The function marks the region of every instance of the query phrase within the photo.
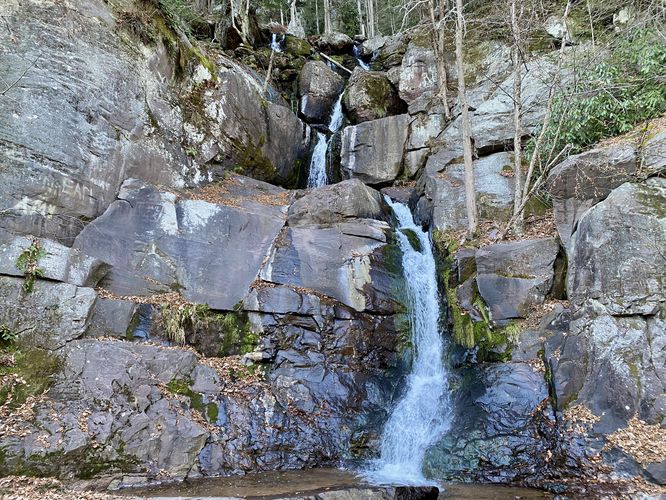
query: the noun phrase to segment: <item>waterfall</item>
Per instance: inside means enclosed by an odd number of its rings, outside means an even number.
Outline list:
[[[352,51],[353,49],[353,54],[359,66],[366,71],[370,69],[370,66],[361,59],[361,50],[360,45],[354,45]]]
[[[435,263],[429,236],[414,221],[408,206],[394,202],[387,197],[387,201],[392,208],[398,221],[397,235],[402,253],[402,261],[410,310],[410,320],[414,350],[412,369],[407,380],[406,391],[391,413],[383,431],[380,458],[373,463],[372,469],[365,474],[370,481],[381,484],[428,484],[422,472],[422,464],[426,449],[446,432],[450,425],[450,402],[448,398],[448,373],[443,361],[444,343],[439,327],[440,314]]]
[[[278,53],[282,52],[282,48],[281,44],[284,40],[284,35],[278,40],[277,34],[276,33],[272,33],[271,40],[271,42],[269,46],[271,50]]]
[[[308,175],[307,187],[311,188],[324,186],[328,183],[328,179],[326,171],[327,163],[328,149],[333,136],[330,139],[324,132],[317,132],[317,142],[314,149]],[[334,134],[339,130],[342,124],[344,116],[342,110],[342,100],[343,94],[341,94],[337,100],[333,108],[328,126],[328,130]]]

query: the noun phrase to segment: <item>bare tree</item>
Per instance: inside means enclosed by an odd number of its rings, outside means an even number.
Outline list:
[[[522,200],[522,139],[523,135],[522,118],[522,52],[521,35],[519,23],[519,14],[517,13],[516,0],[510,0],[510,18],[511,32],[513,40],[512,48],[513,84],[513,111],[514,133],[514,200],[513,215],[517,216]],[[516,234],[522,234],[523,226],[521,217],[516,217],[513,228]],[[524,3],[521,2],[521,15]]]
[[[465,27],[465,22],[463,14],[463,0],[456,0],[456,31],[455,35],[456,41],[456,65],[458,76],[458,98],[461,111],[463,148],[464,154],[464,177],[466,204],[466,210],[468,221],[468,233],[470,237],[477,232],[478,222],[478,211],[476,201],[475,179],[472,153],[470,116],[465,83],[463,47],[463,42]]]
[[[448,101],[447,74],[445,61],[444,40],[444,23],[446,8],[444,4],[446,0],[439,0],[439,23],[436,19],[436,15],[435,0],[428,0],[432,37],[432,42],[437,63],[438,79],[438,96],[441,100],[445,109],[445,116],[448,121],[451,117]]]
[[[323,0],[324,10],[324,33],[327,34],[332,33],[331,15],[330,0]]]

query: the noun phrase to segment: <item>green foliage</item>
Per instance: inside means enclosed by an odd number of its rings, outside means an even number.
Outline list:
[[[33,291],[36,279],[44,276],[44,271],[38,265],[38,261],[46,255],[46,251],[42,248],[41,243],[38,239],[33,239],[31,245],[23,250],[17,259],[15,265],[18,270],[24,273],[25,279],[23,289],[25,293],[29,293]]]
[[[204,304],[192,304],[186,303],[177,305],[169,304],[164,304],[160,305],[160,323],[168,340],[174,343],[182,345],[186,343],[186,334],[188,329],[197,329],[201,327],[209,310],[208,306]]]
[[[190,408],[201,413],[210,422],[215,423],[218,417],[219,411],[218,405],[213,402],[206,403],[202,394],[194,391],[191,389],[192,381],[187,379],[177,379],[173,378],[166,386],[170,393],[188,397],[190,401]]]
[[[17,338],[17,333],[12,330],[8,325],[2,324],[0,327],[0,347],[8,346],[14,343]]]
[[[196,24],[202,20],[202,16],[197,10],[193,2],[186,0],[147,0],[146,3],[151,4],[163,14],[170,28],[190,36]]]
[[[543,152],[553,151],[556,155],[569,144],[573,153],[579,152],[602,139],[629,132],[637,123],[666,114],[666,43],[653,31],[642,30],[626,34],[616,41],[608,57],[582,75],[574,85],[572,98],[567,90],[556,96],[553,106],[553,117],[546,131]]]

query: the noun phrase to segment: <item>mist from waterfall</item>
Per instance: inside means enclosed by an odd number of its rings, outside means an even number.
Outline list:
[[[397,235],[402,253],[402,262],[410,311],[410,321],[414,353],[411,372],[408,376],[405,392],[394,408],[384,428],[381,441],[380,456],[365,474],[366,479],[377,484],[393,484],[416,485],[429,484],[422,471],[422,465],[426,450],[433,444],[449,429],[451,416],[449,395],[448,372],[443,360],[444,342],[439,326],[440,314],[435,261],[429,235],[416,225],[409,208],[386,197],[387,201],[392,208],[398,222]]]
[[[341,127],[344,117],[342,109],[342,100],[343,94],[341,94],[337,100],[332,110],[331,117],[328,126],[329,131],[333,134],[329,138],[324,132],[317,132],[317,142],[314,149],[308,175],[307,187],[310,188],[320,187],[328,184],[327,167],[327,161],[329,146],[335,134]]]

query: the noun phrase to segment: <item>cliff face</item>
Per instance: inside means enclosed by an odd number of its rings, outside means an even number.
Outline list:
[[[178,32],[160,12],[129,1],[8,1],[0,9],[8,29],[0,31],[0,76],[7,86],[0,103],[0,473],[94,479],[104,486],[315,466],[376,455],[381,428],[400,393],[412,351],[401,256],[385,194],[408,204],[431,233],[439,254],[441,295],[449,310],[454,418],[451,431],[427,452],[423,468],[434,478],[515,482],[558,489],[577,479],[606,480],[606,470],[663,484],[666,452],[659,447],[647,454],[648,441],[661,442],[666,412],[665,187],[663,179],[666,138],[662,124],[569,158],[553,169],[545,188],[554,208],[531,206],[529,215],[544,224],[528,225],[524,239],[489,244],[507,220],[513,203],[511,77],[507,47],[491,40],[480,43],[468,65],[478,201],[485,235],[475,247],[457,248],[457,231],[466,227],[459,117],[449,120],[437,95],[437,63],[420,30],[369,40],[355,51],[372,64],[372,71],[353,71],[343,101],[350,122],[329,138],[329,177],[343,182],[303,192],[315,130],[328,131],[328,114],[350,76],[317,60],[308,41],[287,37],[283,52],[273,54],[273,82],[265,93],[257,68],[270,66],[265,49],[205,50]],[[523,83],[525,137],[540,126],[554,66],[552,52],[531,59]],[[343,47],[314,41],[348,65],[355,63],[347,38]],[[638,447],[629,444],[632,432],[642,437]]]

